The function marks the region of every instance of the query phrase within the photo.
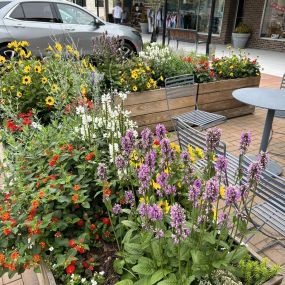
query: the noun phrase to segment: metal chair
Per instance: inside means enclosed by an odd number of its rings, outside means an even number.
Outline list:
[[[194,83],[194,74],[187,74],[168,78],[166,78],[165,83],[166,97],[167,101],[168,111],[170,111],[170,105],[173,100],[191,95],[195,96],[195,110],[172,117],[173,122],[175,126],[178,119],[189,125],[193,127],[197,127],[202,130],[219,124],[225,121],[226,117],[222,115],[207,112],[198,110],[198,96],[197,87]]]
[[[281,111],[277,110],[279,111],[275,111],[275,117],[281,118],[285,118],[285,111]],[[285,74],[284,72],[281,82],[280,89],[284,89],[285,92]]]

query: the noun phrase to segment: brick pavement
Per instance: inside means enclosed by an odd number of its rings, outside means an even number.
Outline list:
[[[242,130],[251,130],[253,139],[253,142],[250,149],[250,153],[255,154],[258,152],[265,119],[266,111],[261,109],[257,108],[254,114],[228,120],[228,121],[220,126],[223,133],[223,139],[227,145],[228,151],[234,154],[238,154],[239,137]],[[281,164],[284,170],[283,175],[285,175],[285,119],[275,118],[273,124],[273,132],[272,139],[268,148],[271,158],[275,160]],[[35,273],[30,270],[20,275],[15,275],[11,280],[6,276],[0,279],[0,285],[38,285],[38,282]],[[276,245],[269,249],[268,249],[261,253],[262,256],[267,256],[272,262],[280,264],[284,269],[284,276],[285,274],[285,248],[279,245]],[[263,74],[261,82],[261,87],[268,87],[279,88],[280,84],[280,79],[279,77]],[[259,233],[257,233],[251,241],[250,244],[257,250],[270,242],[270,239]],[[0,150],[0,158],[1,156],[1,148]],[[285,281],[281,284],[285,285]]]

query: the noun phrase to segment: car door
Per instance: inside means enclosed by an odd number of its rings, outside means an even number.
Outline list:
[[[65,32],[65,44],[72,44],[77,47],[81,54],[86,55],[93,53],[92,38],[99,36],[102,32],[99,26],[104,24],[95,17],[84,10],[76,6],[71,4],[67,4],[57,3],[56,5],[63,24],[63,28]]]
[[[60,40],[64,33],[57,18],[55,10],[52,4],[48,2],[22,2],[13,9],[9,13],[4,19],[4,23],[8,31],[13,38],[18,41],[22,41],[24,40],[29,42],[31,51],[36,55],[40,55],[44,53],[49,44],[54,44],[55,41]]]

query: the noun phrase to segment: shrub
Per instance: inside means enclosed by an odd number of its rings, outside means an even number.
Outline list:
[[[5,118],[9,117],[13,119],[17,113],[27,113],[33,109],[39,113],[39,117],[45,122],[49,121],[52,116],[58,117],[64,109],[65,105],[71,102],[80,96],[91,96],[94,92],[94,78],[98,76],[94,72],[94,68],[84,59],[80,61],[78,51],[69,46],[63,47],[58,43],[47,48],[51,52],[41,60],[32,57],[31,52],[25,52],[24,49],[29,44],[25,42],[13,42],[9,44],[20,56],[9,61],[2,60],[2,64],[0,68],[1,83],[0,84],[0,97],[2,102],[1,107]]]
[[[235,33],[251,33],[251,30],[248,25],[244,23],[240,23],[234,30]]]

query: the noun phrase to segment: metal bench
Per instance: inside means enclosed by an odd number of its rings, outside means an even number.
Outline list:
[[[217,125],[225,121],[226,117],[221,115],[198,110],[198,94],[196,86],[194,80],[194,74],[187,74],[168,78],[165,79],[165,87],[168,110],[169,112],[170,110],[171,101],[175,99],[180,98],[191,96],[195,97],[195,110],[188,112],[172,117],[175,126],[176,119],[179,119],[188,124],[192,126],[195,126],[203,129],[207,128],[211,126]]]
[[[282,239],[285,239],[285,179],[284,179],[273,174],[266,169],[262,174],[260,182],[258,185],[256,195],[263,201],[253,206],[251,213],[253,217],[254,226],[260,231],[265,225],[276,231],[281,237],[274,242],[281,242]],[[181,149],[187,149],[188,145],[189,145],[203,149],[206,147],[206,143],[205,134],[191,127],[180,120],[177,120],[176,132]],[[217,149],[217,153],[225,155],[228,161],[228,178],[230,185],[235,183],[236,172],[239,164],[239,159],[226,151],[226,145],[222,141]],[[245,155],[242,168],[245,173],[248,167],[253,161]],[[197,165],[198,168],[204,167],[207,163],[199,161]],[[261,250],[274,245],[273,242]],[[246,183],[244,178],[241,182],[242,184]],[[283,241],[282,245],[284,245]]]
[[[275,117],[284,118],[285,118],[285,111],[281,111],[277,110],[276,112],[275,110]],[[285,74],[284,72],[281,82],[280,89],[283,89],[285,92]]]
[[[199,41],[199,35],[197,31],[197,30],[186,29],[174,28],[167,28],[168,42],[168,46],[171,39],[172,40],[176,40],[177,42],[177,48],[178,50],[179,41],[191,42],[195,43],[195,52],[197,52],[198,44],[204,43],[204,41]]]

